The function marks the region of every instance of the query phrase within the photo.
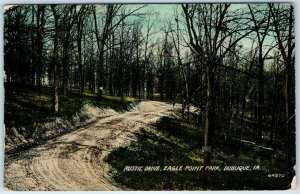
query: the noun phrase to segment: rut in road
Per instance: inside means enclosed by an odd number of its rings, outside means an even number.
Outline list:
[[[105,157],[113,150],[119,147],[129,143],[135,138],[133,133],[140,129],[143,126],[156,122],[160,117],[172,114],[174,108],[169,104],[163,102],[149,101],[143,101],[140,105],[125,113],[119,113],[112,111],[112,113],[104,118],[100,118],[94,123],[84,128],[79,129],[71,133],[59,137],[53,140],[49,141],[44,145],[32,149],[22,154],[17,158],[5,165],[5,187],[12,190],[58,190],[62,191],[87,190],[91,191],[100,190],[127,190],[113,182],[109,174],[109,168],[108,164],[104,162]]]

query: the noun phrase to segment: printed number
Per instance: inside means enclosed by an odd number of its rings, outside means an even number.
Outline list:
[[[267,177],[272,178],[281,178],[285,177],[285,174],[273,173],[275,174],[268,174]]]

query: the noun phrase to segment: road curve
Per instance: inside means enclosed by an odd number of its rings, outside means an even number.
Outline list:
[[[104,162],[104,158],[113,150],[119,147],[129,143],[135,138],[133,133],[138,130],[143,126],[155,122],[163,116],[170,115],[173,111],[172,105],[163,102],[149,101],[142,101],[140,105],[125,113],[119,113],[115,112],[104,118],[100,118],[95,122],[87,127],[81,128],[75,131],[52,140],[41,146],[29,150],[10,161],[5,164],[5,188],[17,191],[84,191],[94,191],[105,190],[109,191],[118,190],[127,190],[113,182],[109,173],[109,168],[108,164]]]

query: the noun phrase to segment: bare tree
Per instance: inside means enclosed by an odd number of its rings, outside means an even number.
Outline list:
[[[41,82],[43,67],[43,43],[45,27],[45,5],[39,5],[37,6],[36,19],[37,33],[36,38],[36,45],[37,63],[37,73],[36,82],[39,90],[41,86]]]
[[[294,57],[293,57],[295,45],[294,34],[294,8],[292,4],[290,5],[288,9],[282,9],[285,11],[281,13],[282,7],[278,4],[269,4],[269,7],[271,15],[277,42],[279,46],[279,49],[285,65],[285,81],[284,86],[285,108],[285,118],[286,140],[286,158],[288,166],[287,167],[287,176],[291,179],[292,170],[291,151],[291,137],[292,125],[291,120],[295,117],[294,112],[292,99],[294,99],[294,94],[291,93],[293,71]]]
[[[82,95],[84,91],[84,73],[82,57],[83,56],[82,49],[82,40],[85,27],[86,16],[88,11],[88,7],[86,5],[82,5],[80,8],[77,19],[77,25],[76,23],[77,29],[77,34],[76,38],[77,42],[78,60],[78,65],[79,73],[78,78],[79,76],[79,93]]]
[[[258,46],[258,67],[259,71],[258,80],[258,101],[257,105],[258,125],[258,132],[256,137],[258,141],[261,141],[262,137],[262,133],[264,128],[263,124],[264,108],[264,62],[266,58],[268,53],[271,49],[270,49],[265,54],[263,50],[264,42],[267,36],[268,36],[270,23],[270,14],[267,8],[263,9],[259,9],[256,5],[256,8],[253,8],[252,5],[248,4],[248,6],[251,16],[257,38]],[[260,18],[257,17],[260,16]]]
[[[193,52],[196,53],[201,60],[205,69],[206,74],[207,94],[204,134],[204,144],[205,148],[204,153],[204,165],[207,166],[211,165],[211,155],[213,150],[216,118],[215,111],[216,103],[215,98],[216,82],[215,78],[216,74],[216,70],[228,52],[242,39],[252,32],[248,27],[247,20],[243,19],[244,12],[229,12],[230,4],[212,4],[194,5],[182,4],[187,31],[189,39],[189,45]],[[226,26],[232,26],[229,28]]]
[[[56,6],[57,5],[51,5],[51,9],[53,14],[54,20],[54,32],[53,43],[52,60],[51,65],[52,63],[53,73],[53,79],[54,77],[53,86],[53,110],[56,114],[59,110],[59,103],[58,90],[59,84],[58,75],[58,60],[57,62],[58,54],[58,45],[59,27],[59,22],[60,14],[56,13],[58,12]]]
[[[132,14],[145,6],[141,6],[135,9],[127,11],[129,12],[122,14],[119,18],[117,14],[121,9],[123,5],[111,4],[107,4],[109,5],[105,5],[105,21],[100,35],[99,30],[96,10],[96,6],[94,4],[93,9],[93,15],[95,27],[95,32],[97,41],[97,45],[99,54],[99,57],[97,71],[97,92],[100,97],[101,97],[101,92],[100,88],[102,84],[103,74],[102,70],[104,62],[104,49],[105,43],[111,32],[113,30],[119,25],[120,25],[122,21]],[[113,22],[115,18],[117,21]]]

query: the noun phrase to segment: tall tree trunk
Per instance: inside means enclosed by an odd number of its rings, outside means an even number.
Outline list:
[[[55,7],[56,7],[55,5],[51,5],[52,12],[53,12],[55,27],[55,31],[53,43],[53,52],[52,59],[53,77],[53,109],[54,113],[57,113],[59,111],[59,107],[58,86],[58,66],[57,62],[58,52],[58,17],[57,12]]]
[[[37,18],[37,49],[36,54],[37,52],[37,85],[39,91],[40,89],[42,84],[43,58],[43,41],[45,21],[45,6],[43,5],[38,5]]]
[[[69,57],[70,45],[70,32],[68,29],[66,36],[64,40],[63,51],[62,69],[62,74],[61,92],[65,95],[66,94],[66,90],[68,82],[68,77],[69,77],[68,73],[69,69],[69,61],[70,55]]]
[[[269,5],[271,15],[272,15],[276,37],[280,51],[285,63],[285,80],[284,87],[285,109],[285,124],[286,146],[286,151],[287,173],[287,178],[292,181],[292,166],[291,139],[291,135],[292,125],[291,121],[294,114],[294,109],[291,100],[292,96],[291,95],[291,80],[292,58],[294,47],[295,46],[293,42],[294,37],[293,32],[293,20],[294,8],[292,4],[290,5],[288,23],[288,36],[284,35],[282,36],[280,28],[280,19],[278,19],[278,15],[274,14],[274,3]],[[287,36],[287,43],[285,48],[284,46],[283,41]]]
[[[81,46],[78,46],[78,53],[79,57],[78,55],[79,60],[78,58],[79,72],[79,91],[80,95],[82,95],[84,91],[84,75],[83,71],[82,56],[82,51]],[[81,40],[79,44],[81,45]]]
[[[241,149],[242,138],[244,127],[244,121],[246,105],[246,99],[249,86],[249,82],[251,77],[250,76],[254,63],[255,57],[255,53],[253,57],[253,58],[249,65],[248,73],[250,74],[247,75],[246,75],[243,86],[244,89],[242,99],[242,111],[240,124],[239,139],[239,148]],[[252,112],[251,110],[251,114],[252,116]],[[252,104],[252,102],[250,103]],[[252,109],[252,105],[251,106]]]
[[[161,75],[161,77],[159,81],[160,85],[160,101],[164,101],[164,82],[163,75]]]
[[[102,79],[103,81],[103,71],[102,73],[104,62],[104,42],[105,41],[101,40],[99,46],[99,55],[97,71],[97,93],[99,98],[101,99],[102,95],[102,90],[103,84]]]
[[[292,39],[293,19],[293,5],[290,5],[289,26],[288,47],[288,55],[286,59],[285,80],[285,89],[284,89],[286,116],[286,156],[288,172],[287,171],[287,176],[291,181],[292,175],[292,164],[291,143],[291,130],[292,126],[293,126],[291,121],[293,116],[294,109],[291,107],[293,107],[291,99],[295,97],[291,95],[291,85],[292,87],[291,81],[292,75],[291,77],[292,61],[292,55],[293,51],[292,46]]]
[[[215,120],[215,103],[213,91],[215,78],[212,70],[212,66],[208,66],[206,67],[207,81],[207,94],[206,115],[205,119],[204,136],[204,146],[209,147],[210,147],[210,151],[205,151],[204,154],[204,166],[210,166],[211,162],[212,148],[214,144],[214,137],[215,123],[214,118]]]
[[[31,35],[31,51],[32,53],[31,58],[32,56],[31,61],[32,59],[31,64],[31,71],[32,69],[31,76],[31,83],[34,87],[35,85],[36,78],[35,80],[36,72],[36,60],[35,43],[35,39],[34,34],[35,36],[34,28],[35,28],[34,24],[35,18],[34,9],[34,5],[30,6],[32,7],[31,20],[31,26],[32,30]]]
[[[277,116],[279,111],[278,110],[278,98],[279,98],[277,89],[278,87],[278,81],[279,67],[278,62],[279,64],[279,60],[275,60],[275,70],[273,90],[273,95],[272,99],[273,103],[272,108],[271,128],[270,135],[270,143],[273,144],[275,130],[277,127],[278,118]]]
[[[284,94],[285,100],[285,107],[286,133],[286,152],[287,170],[288,168],[287,172],[288,178],[291,178],[292,173],[291,158],[291,126],[290,122],[292,114],[291,113],[292,111],[290,99],[291,87],[290,65],[290,61],[287,61],[286,67],[285,80]]]
[[[79,29],[78,34],[79,32],[78,38],[77,36],[77,41],[78,57],[78,65],[79,73],[78,71],[79,75],[78,74],[79,81],[79,91],[80,95],[82,95],[84,91],[84,75],[83,71],[82,56],[82,44],[81,46],[82,40],[82,32],[81,30],[83,29]]]
[[[62,76],[61,91],[64,96],[66,94],[67,80],[68,75],[67,74],[68,71],[67,68],[69,61],[68,53],[66,52],[68,52],[66,48],[64,48],[64,49],[63,53],[64,51],[63,58],[64,58],[62,62],[62,70],[63,68]]]
[[[96,74],[96,92],[99,98],[101,99],[102,94],[101,87],[101,82],[102,78],[101,73],[102,75],[102,69],[104,57],[104,42],[105,44],[104,34],[102,34],[102,38],[99,37],[99,34],[97,20],[96,9],[94,5],[93,10],[93,17],[94,21],[95,33],[97,41],[98,53],[98,62]]]
[[[258,84],[258,102],[257,107],[258,115],[258,126],[257,141],[261,141],[262,139],[262,135],[264,127],[263,125],[264,107],[264,69],[264,61],[262,55],[263,55],[262,46],[264,45],[260,44],[259,47],[259,70],[258,75],[259,73]]]

